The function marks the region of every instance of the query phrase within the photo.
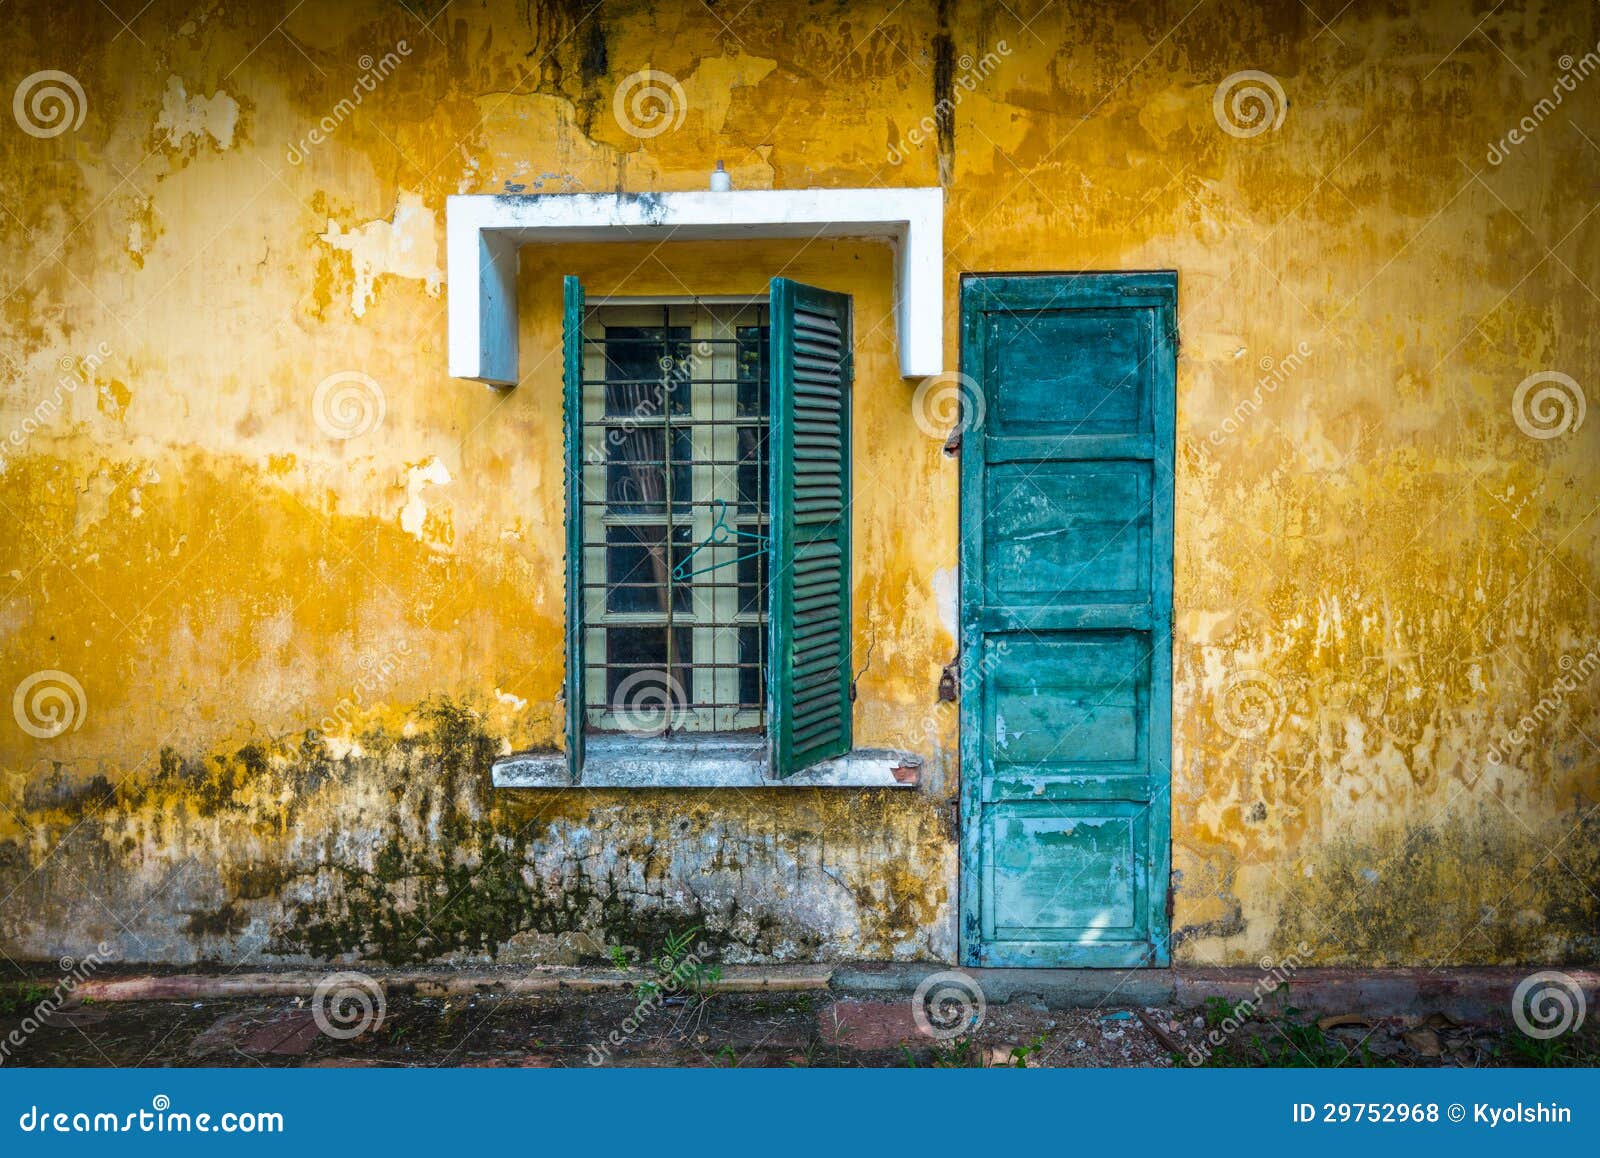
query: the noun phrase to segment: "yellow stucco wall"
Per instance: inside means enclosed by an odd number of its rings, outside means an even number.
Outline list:
[[[1515,419],[1518,383],[1557,370],[1594,396],[1600,334],[1600,77],[1580,76],[1548,113],[1533,107],[1599,47],[1600,18],[1577,2],[1479,16],[1445,1],[1349,7],[1326,29],[1304,4],[756,4],[727,19],[696,3],[222,5],[155,2],[128,29],[100,5],[13,5],[0,31],[14,118],[0,125],[4,328],[0,335],[0,692],[49,669],[82,686],[70,729],[45,739],[0,716],[0,949],[42,959],[109,939],[128,960],[572,956],[590,939],[640,944],[693,918],[722,940],[728,958],[952,957],[955,909],[953,712],[935,705],[939,669],[952,657],[957,465],[914,421],[911,387],[895,371],[889,250],[868,241],[560,247],[523,264],[521,385],[502,393],[446,375],[443,224],[449,193],[699,189],[719,157],[739,187],[946,186],[946,362],[955,367],[957,278],[964,271],[1170,268],[1180,272],[1173,819],[1177,959],[1238,964],[1266,955],[1359,964],[1567,960],[1597,950],[1597,717],[1599,421],[1534,438]],[[558,739],[562,568],[558,304],[560,273],[581,273],[594,293],[754,293],[776,272],[857,296],[855,609],[858,742],[911,745],[931,761],[919,794],[493,794],[486,782],[492,756]],[[1252,68],[1282,85],[1281,124],[1251,136],[1224,131],[1218,84]],[[646,68],[670,75],[671,111],[628,103],[625,79]],[[67,92],[64,132],[17,90],[33,81]]]

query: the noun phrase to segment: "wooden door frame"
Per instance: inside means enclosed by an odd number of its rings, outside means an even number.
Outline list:
[[[972,362],[985,349],[981,328],[988,310],[977,286],[1007,280],[1056,287],[1062,300],[1136,306],[1142,299],[1167,311],[1168,327],[1157,337],[1158,349],[1174,363],[1173,389],[1168,397],[1152,397],[1154,462],[1168,464],[1166,477],[1154,470],[1150,648],[1152,706],[1149,737],[1152,780],[1158,767],[1165,773],[1148,806],[1151,815],[1147,849],[1150,946],[1133,960],[1116,954],[1078,953],[1068,967],[1162,967],[1170,964],[1171,928],[1172,609],[1174,557],[1174,498],[1177,329],[1177,274],[1173,270],[962,273],[959,288],[959,366],[964,388],[974,389],[979,407],[988,408],[985,367]],[[1040,967],[1024,961],[982,961],[982,756],[985,677],[967,677],[983,659],[983,636],[974,623],[973,607],[982,606],[983,510],[971,500],[979,496],[986,456],[981,451],[982,425],[963,429],[958,495],[960,548],[959,623],[962,685],[959,703],[959,875],[958,952],[961,965]]]

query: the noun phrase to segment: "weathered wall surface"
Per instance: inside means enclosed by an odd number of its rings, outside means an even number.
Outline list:
[[[0,455],[0,690],[17,701],[0,725],[0,950],[17,959],[81,953],[102,940],[141,961],[570,959],[607,942],[653,949],[666,929],[701,923],[730,960],[951,957],[954,944],[953,712],[935,705],[939,670],[953,655],[956,465],[920,427],[894,363],[888,251],[869,243],[567,247],[523,263],[523,383],[502,393],[446,376],[442,219],[448,193],[696,189],[719,157],[741,187],[945,184],[950,302],[961,271],[1176,268],[1181,278],[1173,808],[1176,955],[1187,963],[1239,963],[1308,946],[1319,963],[1434,963],[1589,960],[1600,947],[1600,721],[1593,680],[1600,662],[1600,424],[1533,401],[1547,387],[1574,406],[1600,382],[1600,65],[1600,18],[1577,2],[1480,13],[1440,0],[1312,13],[1317,4],[759,4],[730,17],[694,3],[230,5],[157,1],[125,27],[101,5],[13,5],[0,35],[14,117],[0,124]],[[558,297],[565,271],[601,292],[752,292],[777,272],[854,292],[859,316],[855,601],[858,740],[922,751],[931,771],[918,794],[493,792],[487,768],[494,755],[559,740],[561,567]],[[1250,68],[1276,78],[1282,122],[1260,131],[1217,94],[1223,79]],[[625,83],[643,68],[671,75],[666,112]],[[65,93],[64,125],[37,93]]]

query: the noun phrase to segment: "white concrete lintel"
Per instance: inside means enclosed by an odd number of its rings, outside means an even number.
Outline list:
[[[937,187],[696,192],[514,195],[480,194],[450,196],[446,207],[450,375],[507,387],[518,383],[517,276],[519,247],[541,243],[833,237],[882,237],[890,239],[896,251],[896,318],[900,369],[904,377],[932,376],[943,372],[943,190]]]

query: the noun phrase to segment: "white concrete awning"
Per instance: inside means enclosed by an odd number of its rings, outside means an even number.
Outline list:
[[[517,276],[519,247],[538,243],[836,237],[886,237],[896,250],[896,318],[900,369],[905,377],[933,376],[943,372],[943,191],[933,188],[768,190],[709,192],[507,195],[483,194],[450,196],[446,205],[450,375],[509,387],[518,383]]]

